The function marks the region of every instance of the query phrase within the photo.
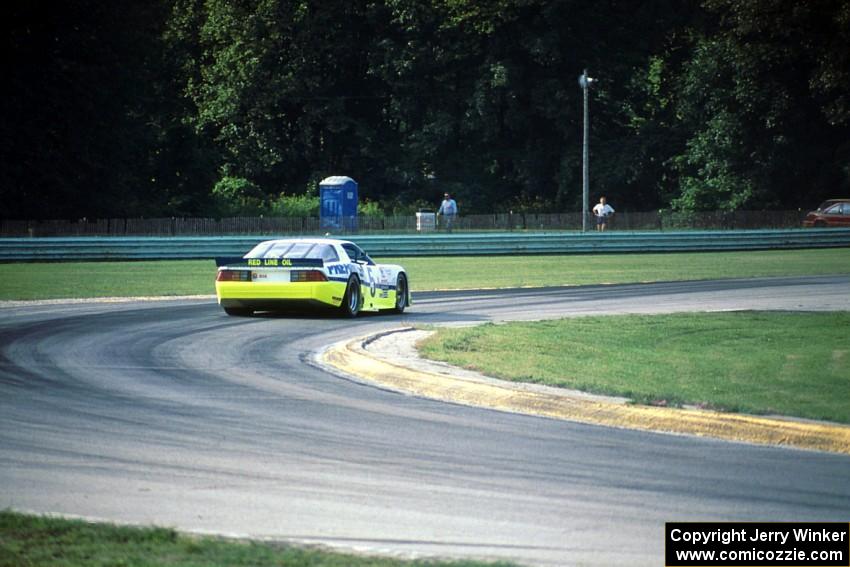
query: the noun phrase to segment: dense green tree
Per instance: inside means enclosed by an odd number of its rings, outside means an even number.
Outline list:
[[[210,198],[211,181],[197,172],[206,162],[202,142],[182,124],[186,111],[175,90],[175,66],[170,64],[161,46],[161,34],[169,12],[166,4],[142,1],[114,3],[77,0],[56,3],[37,0],[5,6],[5,63],[0,124],[0,145],[3,163],[0,169],[0,194],[5,218],[59,218],[156,215],[201,212]]]
[[[5,68],[2,92],[3,107],[0,140],[4,164],[0,169],[0,196],[9,216],[48,218],[85,214],[93,216],[116,212],[137,214],[144,204],[139,188],[145,182],[141,175],[148,133],[136,117],[143,113],[143,99],[147,86],[144,57],[136,42],[149,43],[152,14],[141,2],[118,9],[114,4],[78,0],[60,3],[36,1],[5,6]]]
[[[779,0],[711,0],[705,3],[716,19],[699,36],[679,79],[678,112],[689,135],[685,150],[674,159],[681,179],[681,193],[672,203],[682,210],[741,209],[811,206],[824,197],[846,191],[850,177],[850,151],[846,93],[850,87],[847,49],[850,3],[843,1],[792,3]]]
[[[621,3],[589,3],[570,0],[507,0],[485,3],[462,0],[418,4],[392,3],[394,30],[382,43],[389,63],[381,69],[394,98],[411,171],[435,176],[439,185],[453,189],[474,211],[540,205],[552,210],[575,209],[581,201],[581,92],[575,79],[586,66],[600,79],[592,94],[592,174],[595,189],[650,205],[657,203],[652,182],[647,190],[640,190],[646,183],[644,160],[635,162],[636,154],[653,152],[652,145],[660,146],[661,128],[649,135],[652,116],[637,116],[633,106],[647,107],[645,99],[654,95],[632,78],[643,72],[653,54],[670,48],[676,37],[668,37],[694,10],[672,9],[677,3],[656,1],[638,9]]]
[[[237,2],[210,0],[206,2],[179,2],[175,7],[169,38],[195,56],[187,58],[185,92],[195,106],[195,112],[187,117],[199,134],[209,138],[220,148],[220,177],[238,176],[251,180],[269,193],[303,190],[328,173],[356,171],[361,180],[373,178],[371,173],[382,165],[381,144],[391,143],[383,135],[381,113],[382,90],[370,74],[369,60],[374,28],[366,2],[337,1],[315,2]]]
[[[77,0],[61,3],[38,1],[4,7],[4,80],[0,88],[0,217],[9,218],[183,215],[287,214],[315,208],[317,181],[330,174],[354,176],[373,215],[381,202],[389,213],[436,205],[443,190],[455,192],[464,213],[509,210],[577,210],[581,202],[582,92],[575,80],[585,67],[598,80],[591,92],[591,188],[594,198],[604,192],[620,211],[673,207],[686,210],[808,207],[825,197],[849,192],[850,175],[850,0],[787,2],[781,0],[621,1],[539,0],[163,0],[114,3]]]

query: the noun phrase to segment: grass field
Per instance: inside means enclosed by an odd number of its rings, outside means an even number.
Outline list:
[[[540,383],[599,393],[625,396],[642,403],[667,405],[692,404],[716,409],[759,414],[777,414],[850,423],[850,313],[794,313],[739,312],[642,316],[638,315],[573,318],[555,321],[441,329],[420,347],[425,356],[509,380]]]
[[[480,257],[407,258],[398,260],[410,273],[413,289],[466,289],[486,287],[505,287],[579,285],[734,278],[850,273],[850,248],[835,249],[701,253],[654,254],[610,254],[588,255]]]
[[[709,253],[474,257],[383,258],[380,262],[400,264],[407,268],[413,291],[505,287],[574,285],[663,281],[850,273],[850,248],[833,249]],[[210,260],[182,261],[168,261],[48,263],[20,263],[0,264],[0,300],[19,300],[65,298],[195,295],[214,294],[215,264]]]
[[[45,567],[167,567],[365,567],[497,567],[509,567],[507,563],[405,561],[349,555],[268,543],[244,542],[206,537],[193,537],[182,535],[171,529],[125,527],[27,515],[4,511],[0,513],[0,567],[40,566]]]

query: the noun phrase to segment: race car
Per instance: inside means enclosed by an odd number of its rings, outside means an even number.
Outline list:
[[[401,314],[411,303],[410,291],[407,274],[401,266],[377,264],[353,242],[326,238],[296,238],[262,241],[241,258],[216,258],[218,269],[215,284],[218,302],[229,316],[250,316],[256,311],[269,311],[300,308],[309,306],[336,309],[345,316],[354,317],[361,311],[391,310]]]

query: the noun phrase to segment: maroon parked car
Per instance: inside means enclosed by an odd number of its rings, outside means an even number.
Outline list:
[[[850,227],[850,199],[831,199],[822,203],[816,210],[809,212],[803,222],[803,227]]]

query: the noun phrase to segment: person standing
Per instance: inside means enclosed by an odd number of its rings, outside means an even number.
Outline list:
[[[458,212],[458,207],[456,202],[449,193],[445,193],[444,198],[437,213],[438,216],[443,214],[444,220],[444,225],[447,232],[451,232],[454,220]]]
[[[610,217],[612,217],[615,211],[608,203],[607,205],[606,197],[602,196],[598,204],[593,207],[593,213],[596,217],[597,223],[597,231],[605,231],[607,227]]]

